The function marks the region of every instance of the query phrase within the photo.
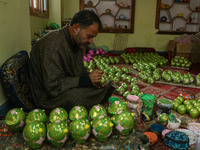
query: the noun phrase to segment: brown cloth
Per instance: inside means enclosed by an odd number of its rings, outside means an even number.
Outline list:
[[[83,64],[83,50],[71,39],[69,33],[67,26],[59,30],[51,32],[39,40],[32,48],[30,55],[30,71],[31,89],[33,98],[38,108],[44,109],[48,113],[57,107],[61,107],[67,109],[65,110],[70,111],[72,107],[79,105],[84,106],[88,110],[94,105],[99,104],[108,99],[114,91],[115,89],[110,83],[108,86],[99,89],[95,87],[79,87],[79,77],[87,73],[86,69]]]

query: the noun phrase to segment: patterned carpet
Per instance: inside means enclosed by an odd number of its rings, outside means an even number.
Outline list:
[[[111,150],[118,149],[138,149],[138,147],[133,145],[141,145],[141,141],[136,137],[134,133],[128,136],[126,136],[112,135],[108,141],[104,142],[100,142],[96,141],[94,137],[90,137],[90,139],[87,143],[82,145],[78,144],[77,144],[71,139],[69,139],[65,145],[63,147],[57,148],[50,146],[50,143],[46,142],[40,149],[44,150],[63,149],[75,149],[73,150],[82,149],[80,150],[87,149],[113,149]],[[191,92],[195,95],[196,99],[200,99],[200,89],[178,86],[164,84],[156,83],[152,85],[150,85],[139,80],[137,84],[138,84],[140,88],[143,93],[155,95],[158,98],[166,98],[172,100],[176,98],[179,94],[180,91],[187,91]],[[21,150],[24,149],[28,150],[31,148],[27,146],[27,145],[23,139],[22,134],[13,133],[7,129],[3,120],[0,120],[0,149],[9,150],[14,149],[12,150],[17,149]],[[136,131],[141,132],[150,131],[149,127],[152,124],[157,122],[154,120],[150,122],[140,122],[136,124],[135,123]],[[160,135],[157,142],[153,145],[148,148],[151,150],[166,150],[169,148],[168,147],[164,145],[163,140]],[[111,96],[117,96],[121,98],[123,98],[115,93]],[[168,67],[164,68],[161,68],[165,70],[169,69],[172,70]],[[123,64],[119,66],[131,67]],[[185,69],[180,71],[185,72]],[[127,143],[129,147],[124,146],[126,145]],[[178,69],[171,69],[175,71]],[[108,107],[108,103],[104,105],[106,106],[107,105]],[[130,91],[130,86],[129,89]]]

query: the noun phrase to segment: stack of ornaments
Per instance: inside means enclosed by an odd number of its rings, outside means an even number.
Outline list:
[[[108,113],[104,106],[99,104],[92,107],[88,113],[86,109],[82,106],[76,106],[71,109],[69,113],[63,108],[56,108],[52,110],[48,117],[44,110],[39,109],[35,109],[28,113],[27,117],[23,110],[19,108],[14,108],[8,111],[5,118],[5,122],[9,129],[15,132],[19,132],[23,131],[23,135],[24,139],[28,145],[32,148],[37,148],[41,147],[44,143],[46,138],[52,145],[58,147],[63,146],[66,142],[69,136],[70,135],[76,143],[82,144],[86,142],[91,133],[91,131],[98,141],[106,141],[111,135],[114,129],[121,135],[127,135],[132,131],[134,124],[134,119],[133,114],[128,109],[127,104],[123,101],[119,99],[110,104],[108,108]]]
[[[98,48],[100,49],[92,50],[92,49],[87,52],[89,53],[85,54],[84,53],[83,59],[83,63],[85,61],[89,62],[92,61],[94,56],[103,55],[107,54],[106,53],[102,48]]]

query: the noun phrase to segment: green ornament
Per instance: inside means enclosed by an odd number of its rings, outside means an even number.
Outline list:
[[[116,100],[118,101],[115,101],[111,104],[110,105],[108,108],[108,112],[113,115],[117,114],[120,110],[128,110],[127,104],[121,100]]]
[[[26,119],[26,124],[27,124],[34,121],[39,121],[45,124],[47,120],[47,116],[44,110],[39,109],[35,109],[30,112],[29,113]]]
[[[89,116],[91,119],[95,119],[100,117],[101,116],[107,116],[107,112],[105,108],[101,105],[99,104],[100,105],[95,105],[90,109]]]
[[[168,122],[168,117],[169,119],[168,114],[164,113],[163,113],[159,115],[157,119],[158,123],[164,126],[166,126]]]
[[[87,118],[88,117],[88,113],[86,109],[82,106],[75,106],[70,110],[69,115],[70,120],[74,121],[81,118]]]
[[[128,135],[133,127],[134,123],[134,113],[130,113],[129,111],[121,111],[123,110],[120,111],[115,115],[111,117],[111,119],[115,125],[116,130],[122,135]]]
[[[24,128],[23,132],[23,136],[28,145],[32,148],[38,148],[42,146],[45,140],[46,136],[46,129],[44,123],[43,123],[39,121],[32,121],[34,122],[29,122],[29,124],[27,124]]]
[[[69,135],[69,131],[67,122],[63,121],[56,121],[56,122],[48,124],[47,127],[47,137],[51,144],[57,147],[59,147],[63,146],[67,139]]]
[[[67,121],[68,115],[67,111],[63,108],[56,108],[52,110],[49,116],[49,121],[52,123],[59,120],[62,121]]]
[[[82,119],[78,119],[74,121],[70,122],[70,132],[72,137],[75,141],[77,143],[81,144],[85,143],[90,134],[91,130],[91,128],[89,120],[85,118],[80,118]]]
[[[14,132],[18,132],[22,131],[23,127],[24,127],[25,119],[26,118],[25,114],[23,110],[19,108],[14,108],[10,110],[9,110],[6,115],[5,118],[5,122],[9,129],[10,129]]]
[[[119,97],[112,96],[114,97],[110,97],[109,100],[109,102],[112,103],[117,100],[121,100],[120,99]]]
[[[99,116],[101,117],[97,118],[91,122],[92,130],[93,133],[96,138],[100,141],[106,141],[110,136],[112,132],[113,126],[113,124],[111,120],[108,116]]]

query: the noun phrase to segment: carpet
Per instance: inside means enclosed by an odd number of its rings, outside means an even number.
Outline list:
[[[46,142],[40,149],[44,150],[63,149],[63,150],[67,148],[76,150],[79,149],[99,149],[97,148],[106,149],[126,149],[128,150],[135,149],[134,145],[138,145],[136,144],[142,145],[140,140],[136,137],[135,137],[134,133],[132,133],[128,136],[122,136],[113,134],[109,139],[108,141],[104,142],[98,142],[94,137],[90,137],[90,140],[85,144],[77,144],[71,139],[67,140],[67,142],[64,146],[59,148],[53,147],[52,147],[50,143]],[[170,85],[165,84],[155,83],[152,85],[142,82],[144,81],[138,80],[138,81],[137,85],[141,88],[140,89],[143,93],[155,95],[158,99],[164,98],[168,99],[173,100],[178,96],[179,96],[180,91],[187,91],[192,92],[198,99],[200,96],[200,89],[185,87]],[[16,149],[30,149],[25,142],[23,138],[21,133],[12,133],[5,125],[4,120],[0,120],[0,145],[1,149],[7,149],[5,150]],[[150,131],[150,128],[149,128],[151,124],[156,123],[156,120],[151,120],[153,121],[147,122],[142,121],[135,123],[135,127],[136,131],[140,132],[144,133],[142,132]],[[161,135],[159,135],[158,140],[156,143],[149,147],[149,150],[167,150],[168,148],[163,142]],[[120,64],[119,67],[123,67],[124,66],[131,69],[131,65]],[[115,93],[114,92],[112,96],[116,96],[122,99],[123,99],[123,97]],[[109,103],[108,102],[104,104],[105,108],[109,106]],[[163,67],[161,68],[165,70],[169,69],[172,70],[168,67]],[[131,74],[134,78],[138,76],[135,74]],[[177,71],[179,69],[176,69],[172,68],[173,71]],[[184,72],[187,70],[182,70],[180,71]],[[129,84],[129,89],[127,90],[130,90],[130,86]],[[127,145],[128,147],[124,146]]]

